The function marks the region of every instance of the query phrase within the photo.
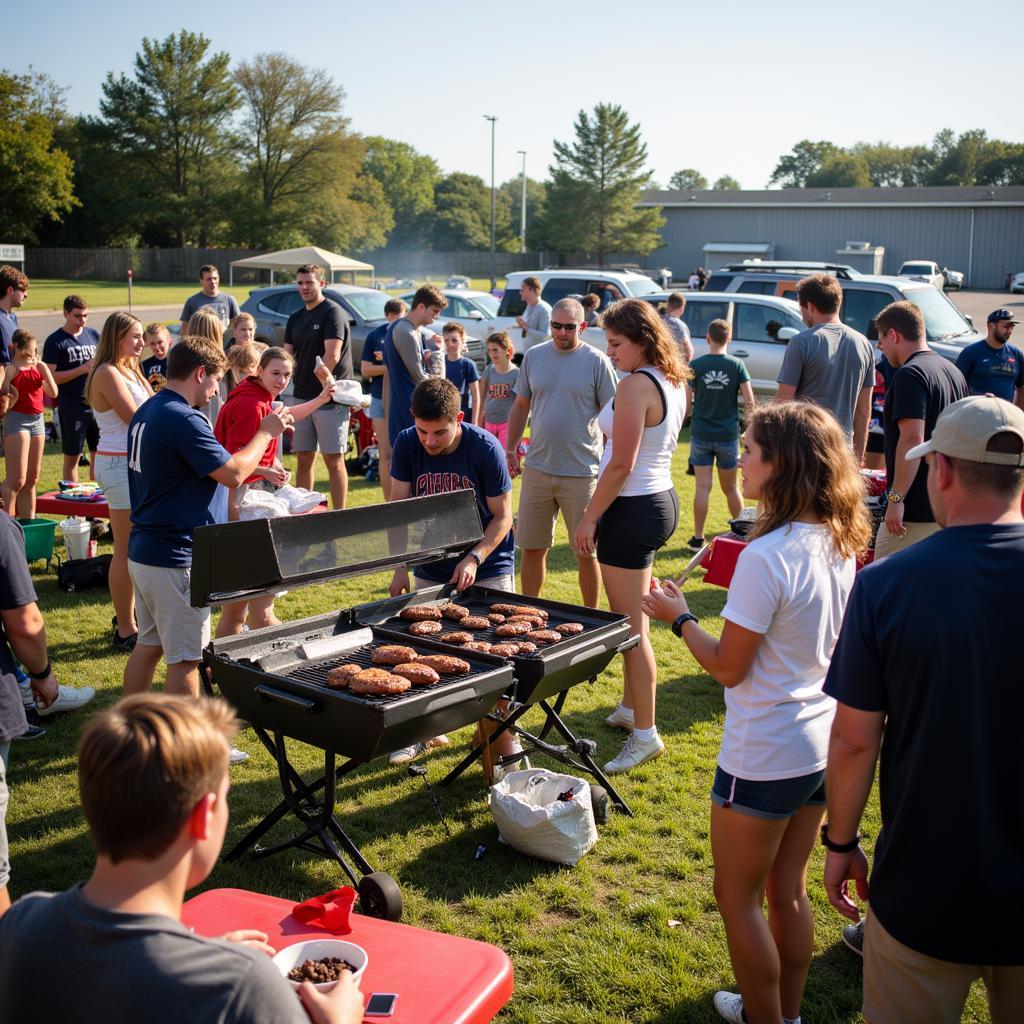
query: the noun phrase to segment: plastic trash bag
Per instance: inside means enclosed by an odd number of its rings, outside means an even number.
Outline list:
[[[274,493],[275,497],[282,500],[286,503],[291,514],[303,514],[318,506],[326,501],[326,495],[315,491],[286,484],[278,488]]]
[[[248,520],[286,516],[290,514],[288,503],[283,499],[274,494],[262,490],[250,488],[247,492],[239,506],[239,520]]]

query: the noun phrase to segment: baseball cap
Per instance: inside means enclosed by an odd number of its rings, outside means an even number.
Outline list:
[[[990,313],[987,319],[987,323],[1008,322],[1018,324],[1019,322],[1007,308],[1000,308]]]
[[[986,445],[995,434],[1003,432],[1015,433],[1024,443],[1024,411],[1008,402],[990,395],[971,396],[952,403],[939,415],[930,439],[907,452],[906,458],[911,461],[932,452],[938,452],[949,457],[971,462],[1012,466],[1024,466],[1024,451],[1020,454],[986,451]]]

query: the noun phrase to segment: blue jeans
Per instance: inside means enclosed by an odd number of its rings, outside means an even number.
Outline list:
[[[735,469],[738,463],[739,455],[739,438],[728,441],[703,440],[696,437],[691,437],[690,460],[693,466],[711,466],[717,461],[719,470],[728,470]]]

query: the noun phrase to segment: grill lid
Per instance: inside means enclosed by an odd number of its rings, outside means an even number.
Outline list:
[[[190,601],[194,607],[253,598],[316,583],[407,565],[427,563],[462,553],[480,540],[483,534],[475,492],[468,489],[381,504],[307,515],[243,521],[197,528],[194,533]]]

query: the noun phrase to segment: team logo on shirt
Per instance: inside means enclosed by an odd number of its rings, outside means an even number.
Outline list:
[[[708,372],[702,377],[702,381],[705,387],[714,390],[720,390],[729,386],[730,379],[727,372],[720,370],[713,370]]]

